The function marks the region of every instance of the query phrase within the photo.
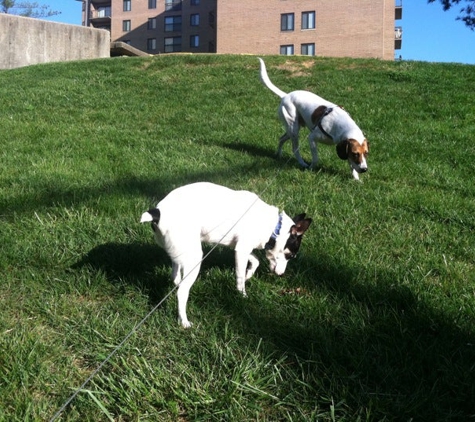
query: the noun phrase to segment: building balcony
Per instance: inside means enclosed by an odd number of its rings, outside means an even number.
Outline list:
[[[397,26],[399,27],[395,27],[395,40],[401,40],[402,38],[403,31],[401,26]]]
[[[399,27],[395,27],[395,49],[397,50],[402,48],[402,33],[403,35],[402,27],[398,26]]]
[[[106,6],[110,8],[111,6],[111,0],[90,0],[90,4],[94,6],[96,9],[100,7],[101,6]]]
[[[93,26],[108,24],[110,27],[111,19],[111,8],[109,7],[99,7],[99,8],[90,12],[89,17],[90,21],[95,25]]]
[[[395,20],[401,20],[402,18],[402,0],[396,0],[395,9]]]

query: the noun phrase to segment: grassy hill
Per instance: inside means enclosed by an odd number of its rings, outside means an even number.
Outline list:
[[[361,176],[362,184],[352,180],[347,164],[337,158],[333,147],[320,146],[320,164],[315,171],[301,171],[287,144],[282,160],[274,155],[282,128],[276,116],[278,98],[260,84],[256,56],[182,55],[135,59],[126,58],[35,66],[0,72],[0,269],[0,421],[49,420],[61,409],[60,421],[189,421],[193,420],[446,421],[467,420],[475,415],[475,263],[475,142],[474,66],[298,57],[266,57],[269,76],[282,90],[307,89],[345,107],[363,130],[371,143],[368,173]],[[139,225],[140,215],[178,185],[204,180],[254,192],[291,215],[306,211],[314,220],[297,259],[289,264],[285,277],[269,275],[262,252],[260,269],[247,286],[248,299],[241,298],[235,289],[232,250],[218,249],[207,259],[189,298],[188,315],[194,326],[189,331],[178,327],[175,295],[171,295],[128,339],[132,329],[172,290],[168,257],[155,245],[149,225]],[[94,375],[94,371],[124,339],[119,351]],[[91,375],[91,379],[63,411],[62,406]],[[310,158],[304,130],[300,143],[304,157]]]

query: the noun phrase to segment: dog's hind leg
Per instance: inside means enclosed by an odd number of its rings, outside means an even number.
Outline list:
[[[281,105],[278,110],[279,117],[285,128],[286,132],[279,140],[278,155],[281,156],[282,152],[282,148],[284,144],[288,139],[292,139],[292,151],[297,160],[302,167],[307,168],[308,164],[302,159],[299,149],[299,133],[301,124],[305,123],[299,117],[298,113],[293,104],[287,103]]]
[[[280,138],[276,155],[280,158],[282,157],[282,148],[286,141],[290,139],[289,135],[286,133],[284,133]]]

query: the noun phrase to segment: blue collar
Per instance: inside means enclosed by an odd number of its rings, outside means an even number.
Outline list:
[[[279,219],[277,224],[271,236],[272,239],[276,239],[280,234],[280,230],[282,226],[282,213],[279,213]]]
[[[279,213],[279,218],[276,226],[274,230],[265,246],[265,249],[272,249],[275,245],[277,237],[280,235],[280,231],[282,226],[282,213]]]

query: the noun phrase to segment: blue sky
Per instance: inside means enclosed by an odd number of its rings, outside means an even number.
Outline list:
[[[475,64],[475,32],[466,27],[463,22],[455,20],[463,3],[458,6],[454,6],[450,11],[444,12],[439,1],[428,5],[427,0],[402,0],[403,8],[403,20],[396,21],[396,25],[402,26],[403,34],[402,49],[396,52],[406,60],[417,60],[435,62],[455,62],[471,64]],[[52,10],[61,11],[60,15],[51,18],[48,20],[81,25],[81,2],[74,0],[38,0],[38,3],[49,5]]]

